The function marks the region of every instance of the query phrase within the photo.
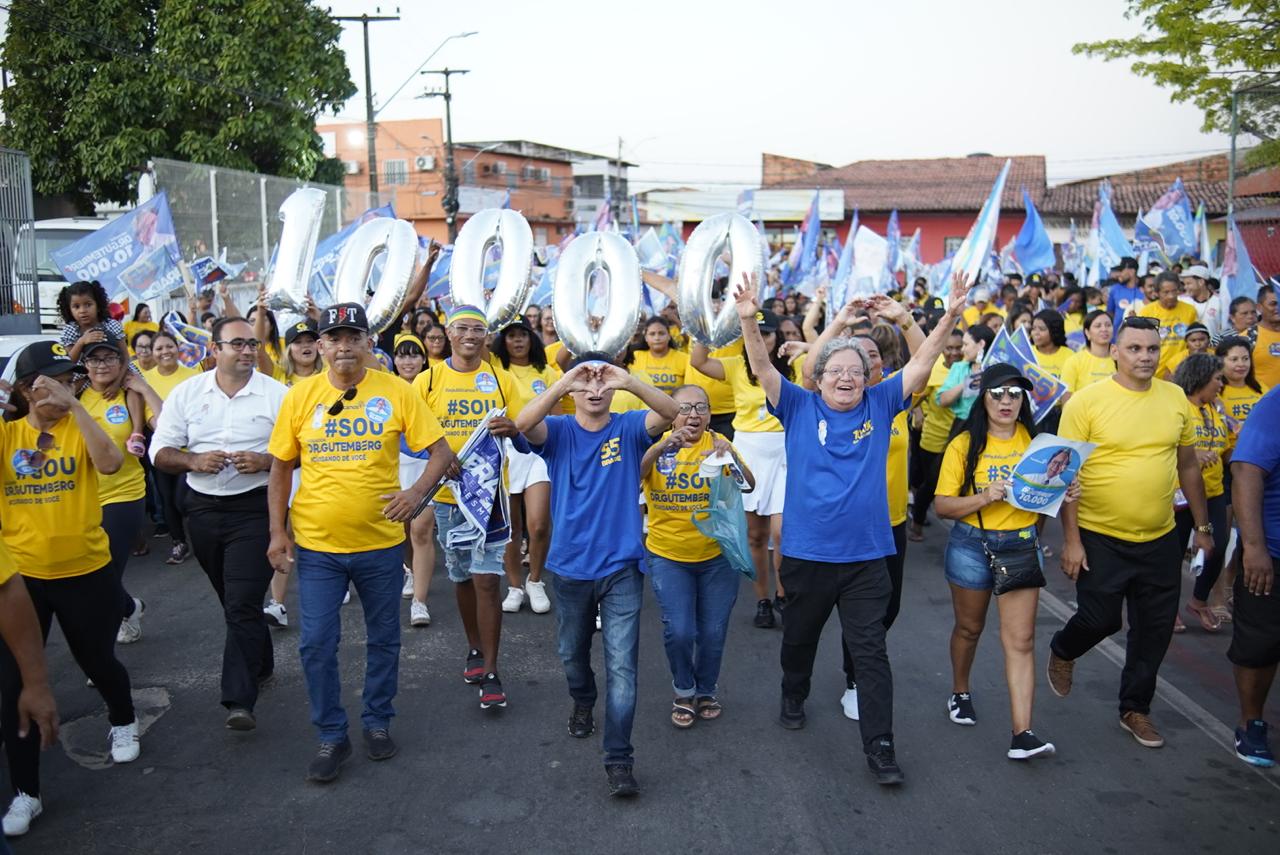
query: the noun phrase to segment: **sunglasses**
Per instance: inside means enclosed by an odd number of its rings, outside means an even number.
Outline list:
[[[988,389],[987,393],[993,401],[1002,401],[1007,395],[1011,401],[1020,401],[1024,395],[1024,389],[1016,386],[1007,386]]]
[[[246,338],[235,338],[230,340],[220,340],[214,341],[214,344],[223,345],[229,345],[235,352],[241,352],[247,348],[252,350],[256,350],[260,347],[261,343],[258,339],[254,338],[244,339]]]
[[[30,465],[36,469],[42,468],[48,458],[47,452],[54,447],[55,439],[52,434],[42,431],[38,434],[37,443],[37,450],[31,454],[29,461]]]
[[[334,403],[327,411],[330,416],[338,416],[343,412],[343,403],[353,399],[357,393],[357,387],[349,387]]]
[[[1129,316],[1124,319],[1119,327],[1120,330],[1132,328],[1134,329],[1158,331],[1159,327],[1158,323],[1152,319],[1138,316]]]

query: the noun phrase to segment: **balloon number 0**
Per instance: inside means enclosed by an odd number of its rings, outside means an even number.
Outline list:
[[[763,280],[764,266],[761,235],[750,221],[735,212],[713,215],[698,225],[690,236],[680,262],[677,299],[682,328],[697,341],[711,349],[726,346],[741,336],[741,327],[734,303],[733,296],[745,276],[758,283]],[[713,312],[712,297],[716,264],[727,247],[730,253],[728,279],[720,310]]]
[[[590,352],[600,352],[615,357],[623,351],[634,333],[640,315],[642,294],[639,262],[633,247],[617,233],[592,232],[573,239],[559,258],[556,268],[552,304],[557,332],[567,349],[577,357]],[[601,271],[607,273],[609,280],[608,311],[598,323],[594,323],[587,304],[593,275]]]
[[[450,261],[450,294],[454,305],[470,305],[484,310],[489,331],[496,332],[506,327],[522,315],[531,298],[534,284],[531,278],[534,251],[532,231],[526,219],[518,212],[508,209],[484,209],[472,215],[463,226],[457,237]],[[490,249],[496,245],[501,249],[497,280],[491,296],[485,298],[485,261]]]

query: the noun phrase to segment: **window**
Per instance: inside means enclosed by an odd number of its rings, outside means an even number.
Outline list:
[[[386,160],[383,164],[383,168],[384,182],[388,185],[406,185],[408,172],[406,160],[399,159],[397,160]]]
[[[558,196],[563,194],[562,179],[558,176],[551,179],[551,193]]]
[[[534,228],[534,246],[546,246],[548,243],[548,234],[546,228]]]
[[[517,189],[517,176],[515,172],[508,172],[506,175],[506,181],[507,189],[513,191]]]
[[[462,170],[462,182],[466,184],[474,184],[476,180],[476,170],[474,161],[465,163]]]
[[[964,239],[963,237],[945,237],[943,246],[944,257],[951,255],[958,250]]]

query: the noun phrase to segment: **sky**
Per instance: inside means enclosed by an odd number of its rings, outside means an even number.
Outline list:
[[[443,116],[443,101],[414,97],[440,80],[413,73],[449,35],[475,30],[477,35],[447,41],[427,66],[469,69],[452,81],[454,140],[524,139],[616,157],[621,137],[623,158],[641,165],[631,172],[632,189],[758,184],[762,151],[838,165],[864,159],[962,156],[974,152],[1045,155],[1050,184],[1226,151],[1228,136],[1201,133],[1202,113],[1192,104],[1172,104],[1170,91],[1132,73],[1125,61],[1106,62],[1070,53],[1074,43],[1136,34],[1140,23],[1125,19],[1122,0],[1080,0],[1053,4],[1010,0],[864,2],[813,0],[803,4],[650,0],[642,3],[486,0],[482,3],[443,3],[414,0],[393,4],[333,0],[327,5],[334,15],[399,14],[401,21],[370,25],[373,92],[379,120]],[[364,56],[360,23],[347,23],[341,44],[360,92],[340,111],[340,119],[364,121]],[[411,81],[389,104],[385,101],[410,77]]]

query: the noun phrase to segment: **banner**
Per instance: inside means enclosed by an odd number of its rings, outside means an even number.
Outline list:
[[[51,256],[69,282],[98,280],[111,300],[126,298],[136,303],[152,299],[183,287],[183,277],[179,265],[181,254],[166,194],[162,191],[130,212],[112,221],[78,241],[51,252]]]
[[[1096,446],[1092,443],[1062,439],[1052,434],[1040,434],[1035,437],[1012,472],[1010,487],[1003,501],[1018,509],[1056,517],[1070,485],[1076,478],[1080,468]]]
[[[161,319],[161,328],[167,331],[175,337],[178,345],[178,361],[186,367],[196,367],[207,357],[211,338],[209,332],[202,327],[184,323],[176,311],[170,311]]]

